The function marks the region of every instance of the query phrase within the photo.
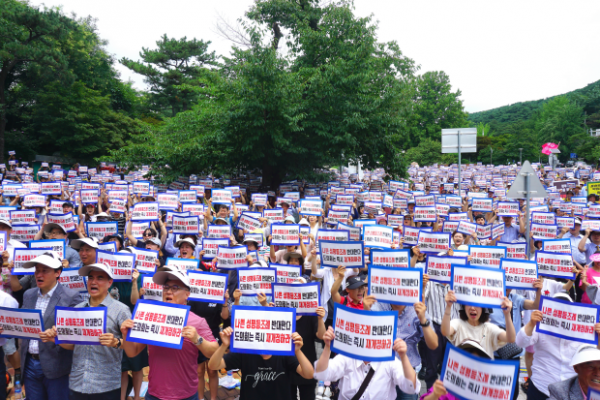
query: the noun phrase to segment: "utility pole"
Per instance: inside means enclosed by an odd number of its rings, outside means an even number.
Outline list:
[[[523,148],[519,148],[520,156],[520,164],[522,164],[522,152]]]
[[[490,147],[490,164],[493,165],[493,148]]]

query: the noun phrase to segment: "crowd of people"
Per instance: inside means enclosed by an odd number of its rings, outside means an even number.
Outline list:
[[[442,373],[449,344],[485,360],[525,360],[527,380],[514,384],[513,400],[524,390],[528,399],[585,399],[589,389],[600,390],[600,350],[596,346],[539,332],[537,324],[544,319],[539,300],[544,296],[571,303],[599,305],[598,284],[600,277],[600,226],[592,225],[600,197],[588,191],[587,181],[600,181],[600,174],[584,167],[551,169],[534,163],[538,177],[547,189],[548,197],[531,199],[530,210],[570,218],[551,239],[533,236],[526,244],[526,203],[522,198],[511,200],[507,196],[520,166],[463,165],[462,182],[457,182],[458,166],[410,167],[408,180],[390,180],[382,170],[360,172],[333,171],[331,181],[317,184],[298,181],[285,182],[274,190],[262,186],[259,175],[250,174],[234,177],[190,176],[167,185],[154,183],[145,167],[138,171],[111,171],[103,165],[93,169],[76,165],[68,171],[46,163],[36,172],[13,157],[8,170],[4,169],[0,215],[0,232],[5,232],[0,317],[6,309],[42,310],[45,329],[37,339],[0,338],[0,355],[8,361],[0,364],[0,374],[5,373],[7,363],[14,368],[13,380],[22,383],[28,399],[126,399],[133,388],[133,400],[140,400],[145,367],[149,370],[146,399],[183,400],[204,398],[207,384],[211,400],[217,399],[220,371],[240,371],[240,399],[411,399],[432,400],[457,398],[446,387]],[[274,307],[272,292],[265,291],[255,296],[242,295],[236,270],[219,268],[219,257],[208,258],[202,241],[217,227],[228,227],[228,247],[246,246],[248,266],[267,268],[276,263],[301,266],[298,284],[320,281],[320,305],[314,315],[298,315],[292,339],[294,356],[255,354],[231,351],[230,345],[235,329],[230,317],[237,306]],[[539,273],[530,290],[507,290],[499,308],[478,307],[460,302],[449,284],[431,280],[426,270],[429,256],[466,257],[470,246],[501,246],[525,242],[525,259],[534,261],[545,240],[568,238],[574,279],[560,279]],[[364,249],[365,268],[323,267],[318,241],[330,231],[351,230],[365,224],[391,226],[394,240],[385,249],[410,249],[410,268],[423,269],[422,300],[410,305],[389,304],[368,291],[372,246]],[[116,281],[111,266],[98,262],[98,252],[106,250],[109,243],[116,253],[135,253],[139,248],[158,252],[152,282],[162,290],[162,302],[190,307],[181,350],[129,341],[135,306],[150,290],[143,284],[144,271],[133,269],[131,282]],[[333,314],[337,306],[376,313],[391,310],[398,316],[393,361],[369,362],[332,351],[336,326]],[[103,307],[107,310],[106,326],[99,345],[56,343],[56,307],[90,308]],[[198,271],[229,275],[223,303],[190,300],[189,272],[172,266],[172,259],[198,260]],[[65,240],[63,252],[46,251],[21,265],[33,274],[15,274],[15,250],[41,240]],[[448,248],[435,255],[405,236],[407,229],[451,233]],[[278,224],[300,225],[300,245],[274,246],[272,228]],[[197,234],[173,234],[173,215],[196,215],[201,222]],[[133,212],[137,204],[159,202],[160,214],[155,222],[137,222]],[[35,210],[34,232],[25,237],[10,211]],[[468,233],[447,222],[463,220],[482,226],[501,227],[497,236]],[[60,193],[46,195],[45,205],[27,206],[27,196],[43,193],[47,182],[61,182]],[[194,200],[163,207],[159,194],[176,194],[189,190],[197,192]],[[85,280],[85,288],[77,291],[59,279],[64,270],[75,268]],[[436,206],[436,220],[423,221],[417,209],[431,199]],[[303,213],[302,199],[322,200],[319,215]],[[114,230],[100,237],[91,227],[100,222],[116,222]],[[213,203],[212,190],[230,189],[232,201]],[[499,201],[519,204],[513,217],[498,211]],[[261,222],[252,231],[239,226],[244,213]],[[492,199],[490,210],[473,210],[473,199]],[[50,221],[55,215],[72,217],[72,227]],[[148,183],[146,193],[134,190],[135,182]],[[0,379],[0,398],[5,398],[7,381]],[[268,210],[281,210],[282,219],[273,217]]]

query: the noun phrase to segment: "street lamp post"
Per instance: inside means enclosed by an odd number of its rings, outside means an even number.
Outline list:
[[[490,147],[490,164],[493,165],[493,148]]]
[[[522,165],[522,152],[523,148],[519,148],[520,156],[520,162]]]

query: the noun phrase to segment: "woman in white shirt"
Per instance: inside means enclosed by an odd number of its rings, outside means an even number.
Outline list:
[[[467,305],[463,305],[459,311],[459,319],[451,319],[452,306],[456,301],[456,297],[453,290],[449,290],[445,297],[446,305],[445,313],[442,322],[441,330],[443,335],[446,336],[451,343],[456,346],[465,340],[470,339],[479,342],[486,351],[491,354],[508,343],[514,343],[516,339],[516,332],[510,316],[512,309],[512,302],[506,297],[504,297],[501,305],[505,318],[506,324],[506,332],[495,324],[488,322],[489,318],[490,310],[479,307]]]

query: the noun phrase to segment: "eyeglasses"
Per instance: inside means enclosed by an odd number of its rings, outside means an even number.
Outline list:
[[[173,286],[163,285],[163,292],[173,291],[171,292],[174,293],[174,294],[181,290],[182,290],[182,288],[176,285]]]
[[[150,233],[150,234],[143,233],[143,237],[153,237],[153,234]]]

